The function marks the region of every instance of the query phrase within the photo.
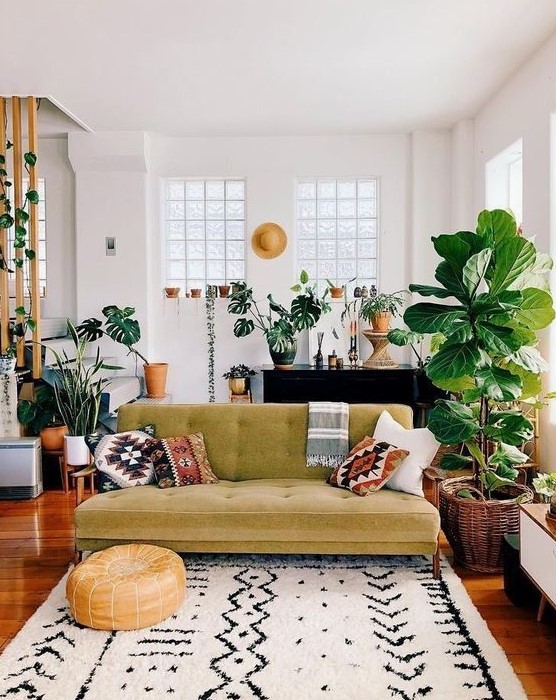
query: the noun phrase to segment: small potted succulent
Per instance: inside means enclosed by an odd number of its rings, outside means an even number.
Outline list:
[[[229,370],[222,375],[228,382],[231,393],[235,395],[244,395],[248,393],[250,388],[250,377],[256,374],[257,372],[244,364],[238,364],[240,365],[231,366]]]

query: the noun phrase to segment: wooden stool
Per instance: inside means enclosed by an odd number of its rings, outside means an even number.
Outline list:
[[[44,457],[55,457],[58,459],[61,481],[61,483],[64,493],[68,493],[70,489],[69,474],[75,471],[80,470],[90,465],[66,465],[64,457],[64,450],[41,450]],[[90,475],[90,483],[89,485],[91,494],[94,492],[94,471]]]

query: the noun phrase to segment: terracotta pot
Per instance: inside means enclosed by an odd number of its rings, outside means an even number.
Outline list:
[[[371,317],[371,323],[372,327],[376,332],[383,333],[387,333],[389,329],[391,317],[391,312],[380,312],[375,315]]]
[[[43,450],[62,450],[64,446],[64,436],[67,435],[68,429],[66,425],[57,425],[55,426],[49,426],[40,431],[39,435],[40,435],[42,447]]]
[[[164,289],[166,297],[169,298],[175,298],[179,297],[180,287],[165,287]]]
[[[150,363],[144,365],[143,364],[146,388],[146,396],[149,398],[163,398],[167,392],[165,391],[168,368],[168,363]]]
[[[331,298],[342,298],[344,295],[344,288],[342,287],[330,287],[330,294]]]
[[[199,288],[193,288],[189,291],[191,292],[191,297],[194,298],[200,298],[201,296],[202,290]]]
[[[90,462],[91,454],[83,436],[76,436],[64,435],[64,460],[66,464],[72,466],[87,466]]]
[[[218,288],[219,292],[219,296],[222,298],[226,298],[229,296],[230,290],[230,286],[228,285],[220,285]]]

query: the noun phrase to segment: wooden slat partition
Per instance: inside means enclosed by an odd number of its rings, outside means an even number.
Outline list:
[[[32,336],[33,340],[32,359],[32,372],[33,378],[40,378],[42,371],[41,348],[39,344],[41,339],[40,289],[39,276],[39,261],[38,257],[39,247],[39,226],[38,205],[30,202],[29,207],[30,218],[28,231],[29,239],[29,246],[36,254],[35,258],[29,262],[29,281],[32,315],[35,325]],[[27,97],[28,121],[28,130],[29,150],[36,155],[38,151],[37,116],[37,100],[33,97]],[[38,190],[38,170],[36,165],[29,167],[29,182],[31,190]]]
[[[0,270],[0,351],[5,352],[9,345],[9,283],[7,270]],[[6,135],[7,113],[7,102],[5,97],[0,97],[0,154],[6,157]],[[4,228],[0,228],[0,245],[7,264],[9,264],[8,241],[8,231]],[[0,215],[5,212],[5,206],[3,201],[0,201]],[[3,183],[5,176],[0,175],[0,179]],[[5,164],[4,169],[8,170]]]
[[[16,213],[22,206],[23,186],[22,147],[21,116],[21,97],[12,97],[13,154],[13,213],[16,228],[20,223],[20,220]],[[25,302],[24,268],[15,266],[15,282],[16,308],[23,307]],[[24,342],[17,342],[17,366],[21,367],[25,365]],[[19,248],[15,250],[15,258],[24,260],[23,249]],[[16,317],[16,323],[24,323],[25,318],[23,314],[18,314]]]

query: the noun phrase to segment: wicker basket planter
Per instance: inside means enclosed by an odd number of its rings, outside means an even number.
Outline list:
[[[502,571],[502,539],[505,534],[519,532],[519,503],[532,502],[534,493],[526,485],[514,484],[504,489],[512,497],[505,500],[478,500],[459,498],[455,495],[463,487],[474,491],[473,480],[470,476],[443,480],[439,488],[439,507],[443,531],[454,553],[455,559],[469,569],[484,573],[498,573]]]

